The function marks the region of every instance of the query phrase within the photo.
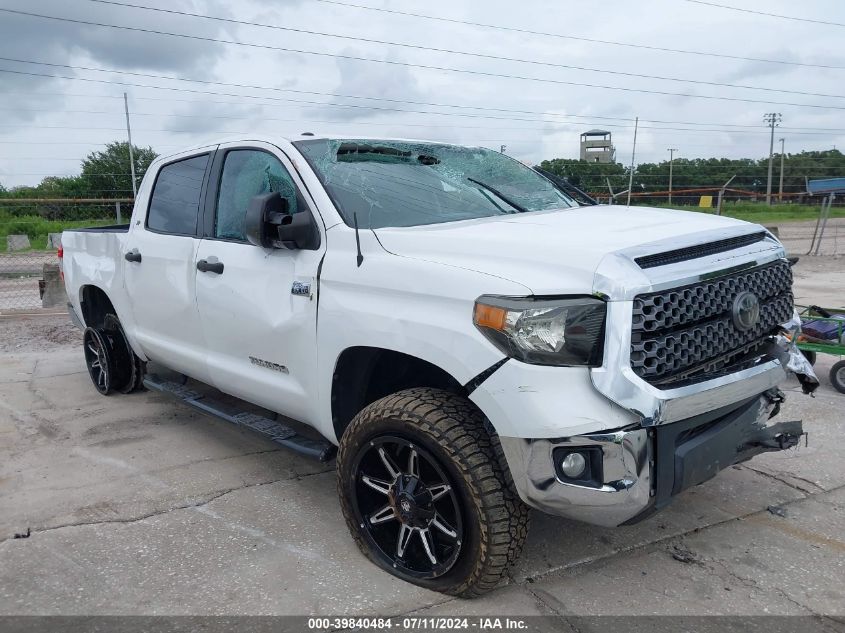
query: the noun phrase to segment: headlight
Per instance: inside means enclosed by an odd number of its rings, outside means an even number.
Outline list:
[[[483,296],[475,302],[474,323],[485,336],[507,355],[527,363],[535,364],[565,366],[600,366],[602,361],[606,303],[592,297],[578,297],[555,299],[511,298],[505,297]]]

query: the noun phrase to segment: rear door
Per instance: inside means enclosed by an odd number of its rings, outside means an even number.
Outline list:
[[[251,142],[220,146],[215,159],[207,195],[203,237],[197,253],[197,302],[207,349],[207,360],[212,384],[221,390],[304,422],[312,422],[316,405],[316,313],[317,272],[325,247],[325,232],[314,204],[291,163],[278,147],[267,143]],[[274,191],[288,200],[289,209],[296,213],[312,213],[321,233],[320,247],[315,250],[266,249],[249,243],[244,236],[244,215],[252,196]]]
[[[200,241],[199,235],[200,211],[214,152],[214,148],[180,157],[160,167],[149,195],[147,208],[135,213],[127,242],[127,252],[123,261],[124,281],[136,324],[136,340],[148,358],[199,380],[208,381],[208,374],[205,358],[205,342],[196,303],[196,254]]]

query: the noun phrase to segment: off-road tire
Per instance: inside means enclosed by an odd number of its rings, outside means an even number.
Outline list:
[[[104,325],[111,350],[115,372],[115,377],[113,389],[124,394],[128,394],[143,389],[143,380],[145,364],[134,352],[116,315],[107,314]]]
[[[83,354],[89,376],[96,390],[103,396],[109,396],[113,391],[115,374],[111,346],[106,332],[103,328],[87,327],[83,333]]]
[[[489,423],[477,407],[465,398],[443,390],[427,388],[415,388],[394,393],[367,406],[353,419],[341,438],[337,460],[338,490],[343,513],[352,536],[365,556],[387,571],[407,581],[432,590],[467,598],[477,597],[495,588],[519,556],[528,532],[529,510],[516,493],[497,437]],[[458,490],[466,536],[459,555],[450,570],[441,576],[427,579],[411,578],[394,569],[371,545],[355,511],[356,477],[354,470],[355,456],[374,439],[383,436],[400,436],[414,442],[438,459]]]

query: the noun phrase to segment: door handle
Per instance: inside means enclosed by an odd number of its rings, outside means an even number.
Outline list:
[[[126,261],[140,263],[142,259],[141,253],[136,249],[134,249],[126,253],[124,257]]]
[[[199,271],[204,272],[210,272],[218,274],[222,274],[224,270],[224,264],[221,262],[210,262],[204,259],[197,261],[196,267]]]

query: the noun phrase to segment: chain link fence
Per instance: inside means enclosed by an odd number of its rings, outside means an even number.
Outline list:
[[[57,252],[61,244],[61,234],[64,229],[121,223],[129,220],[133,199],[46,199],[0,198],[0,313],[19,313],[49,311],[63,311],[67,302],[59,270]]]
[[[63,282],[59,274],[57,250],[60,245],[61,232],[66,229],[128,222],[133,202],[132,198],[110,199],[18,199],[0,198],[0,314],[54,311],[64,311],[66,303]],[[778,226],[780,237],[791,255],[808,255],[812,249],[814,236],[818,228],[816,219],[801,222],[763,223],[771,227]],[[824,256],[845,254],[845,218],[832,217],[828,222],[818,255]]]

